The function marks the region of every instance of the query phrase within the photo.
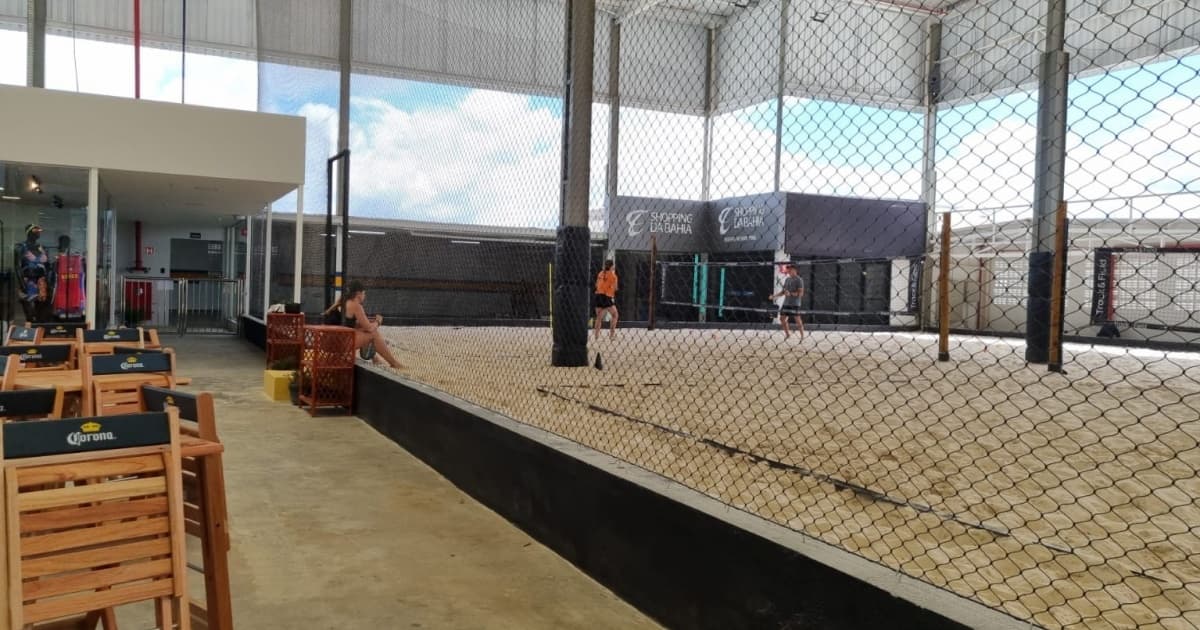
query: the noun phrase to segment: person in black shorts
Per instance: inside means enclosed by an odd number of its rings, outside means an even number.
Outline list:
[[[610,317],[610,338],[614,338],[619,316],[618,311],[615,305],[615,296],[618,285],[618,280],[613,261],[605,261],[603,270],[597,275],[593,300],[593,306],[595,310],[594,325],[594,338],[598,340],[602,327],[604,314],[608,313]]]
[[[803,279],[798,276],[798,266],[790,263],[786,268],[787,276],[784,281],[782,290],[770,296],[770,300],[783,296],[784,300],[779,310],[779,318],[786,338],[790,336],[788,317],[792,317],[802,341],[804,337],[805,331],[801,315],[801,302],[805,289]]]

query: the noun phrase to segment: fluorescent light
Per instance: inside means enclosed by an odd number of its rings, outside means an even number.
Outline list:
[[[449,242],[453,244],[474,245],[479,245],[480,243],[479,241],[457,240],[452,240]]]
[[[347,231],[351,234],[372,235],[386,235],[387,233],[382,231],[362,230],[356,230],[352,229]]]
[[[13,201],[22,199],[18,196],[3,195],[5,196],[0,196],[0,199],[9,200],[13,200]]]

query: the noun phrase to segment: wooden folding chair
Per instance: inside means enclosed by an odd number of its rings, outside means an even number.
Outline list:
[[[143,329],[142,346],[147,349],[161,349],[162,347],[159,337],[158,331],[155,329]]]
[[[77,329],[76,334],[76,343],[81,360],[85,355],[108,354],[113,354],[113,347],[118,344],[138,346],[140,348],[144,346],[143,332],[141,328],[129,328],[127,329],[105,329],[91,330]]]
[[[76,344],[77,330],[90,328],[90,324],[74,322],[72,323],[56,323],[34,324],[33,327],[43,329],[38,343],[47,344]]]
[[[84,414],[103,416],[138,412],[140,408],[140,388],[144,385],[161,386],[172,388],[176,385],[175,374],[175,356],[172,351],[119,355],[91,355],[83,363],[83,395],[82,405]]]
[[[109,630],[115,627],[114,607],[144,601],[154,601],[159,628],[190,630],[190,615],[175,612],[188,610],[186,558],[178,418],[175,411],[128,416],[119,420],[96,418],[5,424],[0,432],[4,506],[5,566],[0,583],[5,596],[0,598],[0,614],[10,629],[32,628],[51,622],[81,619],[93,626],[101,618]]]
[[[39,343],[43,332],[42,328],[26,326],[18,326],[14,324],[10,326],[5,337],[5,341],[4,345],[26,345]]]
[[[19,358],[22,370],[36,372],[74,369],[76,357],[76,348],[75,343],[68,344],[44,344],[30,345],[0,346],[0,356],[14,355]]]
[[[223,448],[205,448],[202,455],[183,457],[185,527],[188,534],[197,537],[201,544],[203,563],[201,567],[190,567],[200,572],[205,580],[205,602],[191,601],[193,625],[214,630],[229,630],[233,628],[229,579],[228,555],[230,544],[227,524],[228,518],[222,460]],[[144,385],[141,390],[141,406],[143,411],[164,411],[172,407],[178,410],[180,417],[181,443],[186,453],[201,450],[190,446],[197,444],[219,444],[215,418],[215,408],[212,394],[207,392],[191,393]]]
[[[51,388],[27,389],[8,391],[0,391],[0,422],[23,420],[58,419],[62,417],[63,405],[63,390],[59,387]]]

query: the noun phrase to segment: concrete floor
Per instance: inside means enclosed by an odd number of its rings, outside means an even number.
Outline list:
[[[232,545],[230,562],[235,626],[246,629],[537,628],[654,628],[658,625],[493,512],[473,501],[430,468],[354,417],[313,418],[290,404],[269,402],[262,391],[263,353],[233,338],[191,336],[163,340],[179,352],[178,372],[194,379],[190,389],[213,391],[217,406],[218,429],[226,448],[225,464]]]

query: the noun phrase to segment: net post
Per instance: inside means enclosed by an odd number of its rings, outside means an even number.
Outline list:
[[[938,292],[939,314],[939,346],[938,361],[949,361],[949,321],[950,309],[949,286],[950,260],[951,220],[950,213],[944,213],[942,218],[941,243],[939,266]]]
[[[1062,345],[1065,286],[1066,255],[1067,239],[1066,213],[1067,205],[1064,200],[1058,204],[1056,215],[1055,247],[1051,287],[1048,370],[1054,372],[1062,372]]]
[[[649,304],[648,330],[654,330],[656,321],[655,312],[655,281],[657,274],[657,256],[656,237],[652,234],[650,238],[650,243],[649,296],[648,294]]]

